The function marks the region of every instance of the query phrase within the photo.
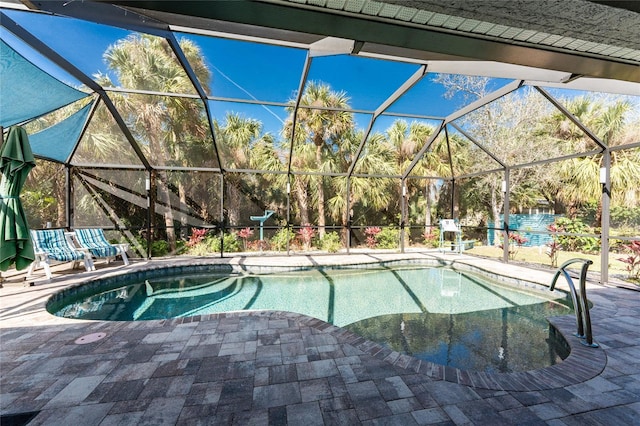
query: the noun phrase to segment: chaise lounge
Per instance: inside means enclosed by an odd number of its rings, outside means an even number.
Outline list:
[[[94,268],[90,253],[85,250],[76,248],[70,240],[70,236],[62,229],[48,229],[44,230],[31,230],[31,237],[33,241],[35,256],[35,260],[30,266],[27,272],[27,278],[31,277],[34,270],[39,267],[43,268],[48,279],[52,279],[52,274],[50,268],[51,262],[73,262],[74,269],[81,259],[87,271],[93,270]]]
[[[99,228],[87,228],[83,229],[74,229],[73,236],[80,247],[89,251],[94,258],[106,258],[108,262],[116,256],[121,255],[124,265],[129,265],[128,258],[126,252],[128,248],[128,244],[113,244],[109,243],[104,234],[103,230]]]

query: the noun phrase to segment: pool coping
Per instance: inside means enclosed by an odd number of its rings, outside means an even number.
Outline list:
[[[405,355],[368,340],[347,330],[316,318],[297,313],[280,311],[240,311],[162,320],[174,324],[203,321],[234,316],[270,316],[288,319],[334,336],[339,342],[353,346],[361,351],[395,366],[436,379],[480,389],[508,391],[536,391],[560,388],[584,382],[600,374],[606,366],[607,358],[603,349],[588,347],[572,334],[576,327],[574,315],[547,318],[551,325],[563,336],[570,348],[570,355],[561,362],[549,367],[522,372],[506,373],[493,373],[469,371],[421,360],[409,355]],[[186,263],[173,265],[157,264],[139,267],[134,270],[124,270],[102,277],[96,277],[70,286],[51,295],[44,303],[47,307],[61,295],[69,292],[86,290],[88,286],[101,284],[104,280],[111,280],[114,284],[133,274],[154,271],[160,273],[209,271],[213,269],[229,272],[261,273],[306,270],[320,267],[338,269],[369,267],[373,265],[414,265],[447,266],[471,272],[478,272],[500,282],[537,290],[549,287],[536,281],[512,277],[466,262],[460,258],[445,259],[435,256],[408,257],[401,259],[386,260],[374,257],[370,260],[345,263],[307,264],[280,266],[269,264],[260,264],[261,258],[254,264],[243,262],[234,263],[232,259],[190,259]],[[89,320],[68,320],[73,321],[93,321]]]

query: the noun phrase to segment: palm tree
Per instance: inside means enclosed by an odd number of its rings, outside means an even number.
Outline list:
[[[632,109],[631,104],[624,99],[608,104],[581,97],[569,102],[567,107],[585,126],[591,130],[609,147],[618,147],[637,137],[638,123],[628,123],[627,115]],[[574,207],[586,203],[599,201],[601,190],[598,178],[599,170],[602,166],[602,156],[595,156],[574,158],[561,164],[559,168],[562,184],[559,190],[559,195],[563,201]],[[611,155],[611,194],[613,203],[623,206],[634,206],[640,194],[640,163],[638,159],[638,153],[632,150],[612,150]],[[553,136],[567,144],[585,148],[593,144],[587,135],[570,125],[569,119],[562,115],[556,114],[550,118]],[[596,222],[599,222],[601,211],[599,207]]]
[[[212,154],[210,150],[211,143],[203,104],[200,100],[176,96],[138,95],[112,94],[111,97],[140,145],[152,164],[167,165],[192,165],[192,157],[185,154],[191,152],[193,144],[200,144],[203,149],[209,148],[208,156]],[[164,93],[196,93],[193,85],[175,57],[168,43],[164,39],[148,35],[131,35],[110,46],[104,54],[104,58],[110,70],[114,72],[123,87],[147,90]],[[205,64],[199,48],[189,41],[182,39],[180,46],[204,88],[207,92],[210,73]],[[159,196],[169,206],[164,213],[167,237],[173,250],[176,246],[176,237],[174,229],[174,216],[170,201],[169,176],[164,172],[158,174],[163,183],[159,188]],[[104,74],[95,77],[102,86],[114,86],[109,76]],[[179,179],[178,188],[181,204],[186,204],[186,190]],[[210,143],[202,144],[203,140]]]
[[[217,143],[227,170],[240,169],[253,169],[267,171],[281,170],[283,165],[275,147],[275,140],[271,134],[263,132],[263,124],[259,120],[243,117],[237,113],[229,112],[221,126],[216,121],[214,125]],[[269,204],[265,197],[265,188],[270,187],[272,183],[276,183],[277,179],[267,174],[243,174],[242,179],[238,174],[228,173],[226,178],[229,204],[229,218],[232,223],[239,223],[241,211],[240,207],[242,198],[247,197],[262,210],[278,208]],[[281,188],[283,183],[279,181]]]
[[[425,123],[416,121],[408,123],[404,120],[396,120],[386,132],[387,139],[392,147],[395,155],[394,163],[396,168],[396,173],[401,174],[405,172],[412,161],[436,129]],[[411,175],[418,176],[434,176],[447,177],[451,175],[446,144],[442,139],[434,143],[412,170]],[[435,191],[436,181],[431,179],[409,179],[407,183],[408,196],[410,197],[418,193],[423,193],[425,202],[424,211],[424,218],[425,232],[429,232],[431,225],[431,194]]]
[[[355,206],[360,205],[365,209],[369,208],[375,211],[383,211],[387,210],[392,201],[394,196],[392,189],[394,179],[387,178],[351,177],[348,198],[350,209],[347,210],[346,177],[339,176],[331,178],[330,183],[333,195],[328,201],[328,210],[331,217],[335,220],[340,222],[343,229],[343,243],[347,241],[347,228],[350,212]],[[397,174],[393,159],[393,153],[383,134],[375,133],[368,138],[358,161],[356,170],[358,174],[373,174],[392,175]],[[343,148],[348,152],[355,152],[352,148],[360,144],[365,133],[361,131],[352,131],[345,134]],[[354,159],[346,155],[340,159]]]
[[[349,151],[344,149],[343,144],[346,140],[345,135],[354,128],[353,113],[344,110],[349,109],[349,99],[345,92],[334,92],[329,85],[310,81],[305,88],[297,113],[296,122],[296,141],[294,141],[294,163],[304,169],[328,173],[336,170],[335,161],[339,162],[348,157]],[[325,208],[325,180],[323,176],[309,176],[309,180],[312,184],[309,188],[313,188],[317,202],[317,222],[319,234],[322,238],[325,232],[326,217]],[[285,123],[284,132],[285,136],[290,138],[292,131],[293,117]],[[312,158],[309,146],[314,148]],[[304,196],[299,186],[300,197]],[[288,111],[293,112],[293,107],[289,107]]]

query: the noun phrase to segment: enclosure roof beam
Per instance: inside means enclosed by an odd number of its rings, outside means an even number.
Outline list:
[[[459,126],[455,123],[447,123],[453,127],[462,134],[474,144],[477,146],[488,155],[495,161],[505,170],[508,166],[498,158],[482,144],[475,139],[475,138],[470,135]]]
[[[607,149],[607,145],[575,116],[563,105],[558,101],[549,93],[543,88],[538,86],[534,86],[537,91],[539,92],[548,100],[559,110],[571,121],[586,134],[590,138],[603,150]]]
[[[166,39],[171,47],[181,65],[187,74],[192,84],[196,89],[205,108],[209,130],[212,140],[213,147],[217,162],[222,172],[224,172],[224,169],[215,137],[214,125],[209,105],[207,99],[207,95],[192,67],[175,37],[172,32],[167,32],[167,36]]]
[[[86,118],[84,122],[80,133],[78,137],[78,141],[77,142],[65,160],[65,164],[70,164],[73,157],[78,149],[79,145],[79,141],[83,138],[99,104],[100,98],[95,96],[89,113]]]
[[[360,144],[353,158],[353,160],[348,170],[348,174],[350,177],[353,173],[357,162],[360,156],[372,129],[374,123],[377,118],[424,77],[427,72],[427,65],[423,65],[411,76],[392,94],[376,109]]]
[[[523,82],[522,80],[516,80],[511,83],[471,103],[465,107],[451,114],[445,118],[445,123],[449,123],[482,107],[518,89],[522,86]]]
[[[415,156],[405,171],[402,176],[402,180],[405,180],[420,160],[421,160],[425,153],[431,146],[435,140],[441,133],[445,126],[445,121],[441,121],[437,129],[433,133],[429,139],[421,149]]]
[[[603,151],[597,150],[590,151],[570,154],[563,156],[557,157],[541,160],[520,164],[509,166],[509,169],[519,169],[534,166],[548,164],[563,161],[574,158],[578,158],[582,157],[593,156],[601,153]]]
[[[304,63],[303,70],[299,84],[294,109],[292,113],[292,126],[291,135],[290,146],[287,170],[289,174],[291,173],[292,161],[294,149],[296,132],[297,120],[297,114],[303,94],[303,91],[306,83],[312,60],[312,59],[308,51]]]

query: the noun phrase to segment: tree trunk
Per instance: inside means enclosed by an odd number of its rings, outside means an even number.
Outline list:
[[[159,173],[160,179],[159,178],[160,183],[158,186],[158,200],[164,204],[163,208],[165,211],[163,215],[166,229],[167,241],[169,243],[171,252],[175,252],[176,248],[176,236],[174,226],[174,219],[173,210],[171,204],[171,191],[169,191],[166,173]]]
[[[493,229],[494,238],[493,245],[497,248],[500,244],[500,233],[498,230],[502,225],[500,221],[500,206],[498,201],[497,192],[495,188],[491,188],[491,212],[494,225],[494,231]]]
[[[426,203],[425,210],[425,234],[431,234],[431,227],[432,223],[431,216],[431,206],[430,185],[430,181],[426,179],[426,182],[424,190],[424,194]]]
[[[300,219],[300,224],[305,225],[310,224],[309,216],[308,199],[308,192],[304,184],[301,179],[294,179],[294,193],[298,204]]]
[[[325,234],[325,204],[324,181],[324,176],[317,176],[318,182],[317,186],[318,194],[318,205],[317,209],[318,213],[318,234],[321,239]],[[320,167],[322,163],[322,147],[317,145],[316,152],[316,158],[317,166]]]
[[[454,219],[459,219],[460,211],[460,198],[459,200],[460,192],[457,184],[453,180],[452,196],[452,200],[453,208],[452,215]]]
[[[165,209],[164,217],[166,229],[167,241],[169,243],[171,253],[175,252],[176,248],[176,236],[174,226],[174,219],[173,210],[171,204],[171,192],[168,186],[168,177],[166,172],[159,173],[158,199],[163,201],[166,205]],[[162,165],[166,165],[168,156],[158,129],[156,129],[149,124],[152,120],[145,120],[145,128],[149,141],[152,157],[155,155],[156,163]]]
[[[57,201],[56,205],[57,213],[57,220],[55,225],[58,227],[65,227],[70,225],[66,223],[66,204],[65,199],[71,206],[72,200],[67,200],[66,188],[63,182],[62,184],[55,185],[55,192]]]
[[[183,183],[179,181],[178,188],[180,204],[180,211],[179,215],[181,224],[180,235],[183,239],[187,237],[187,225],[188,227],[187,218],[187,212],[189,211],[187,203],[187,199],[186,190]]]
[[[352,208],[354,200],[350,195],[348,195],[349,199],[348,201],[349,210],[345,207],[341,215],[342,225],[342,231],[341,240],[344,247],[346,247],[349,243],[349,236],[350,230],[349,223],[351,219],[351,213],[350,209]]]

